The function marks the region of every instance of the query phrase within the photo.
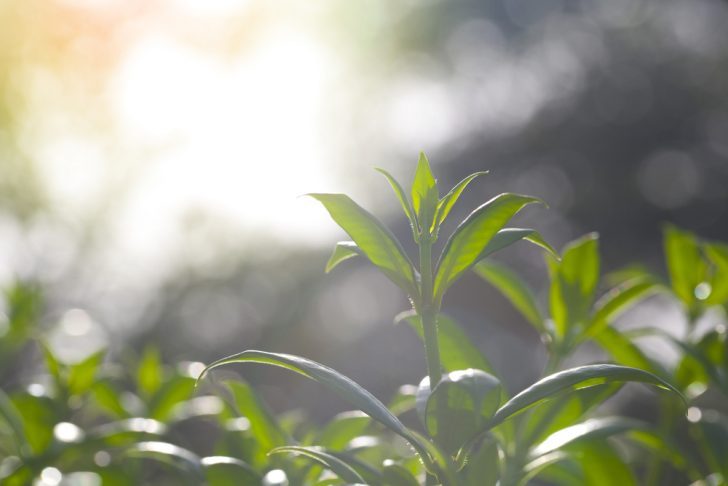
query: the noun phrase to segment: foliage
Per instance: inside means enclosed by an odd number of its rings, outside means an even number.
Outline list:
[[[696,323],[704,314],[728,306],[728,247],[668,226],[664,233],[669,282],[643,270],[628,269],[605,279],[614,285],[603,292],[597,234],[587,234],[556,252],[535,230],[506,227],[518,212],[539,199],[517,194],[500,194],[471,212],[446,239],[436,262],[432,250],[461,193],[483,172],[470,175],[441,197],[427,158],[422,154],[408,192],[383,169],[410,224],[418,252],[414,259],[386,226],[344,194],[312,194],[353,240],[338,243],[326,267],[327,272],[348,259],[364,257],[407,294],[413,307],[395,319],[409,324],[423,341],[427,363],[426,375],[417,386],[403,386],[387,405],[346,375],[304,357],[250,349],[212,363],[166,366],[155,348],[144,349],[131,366],[121,366],[102,351],[74,364],[63,364],[41,340],[36,339],[42,299],[36,286],[19,284],[7,291],[8,330],[0,339],[1,373],[21,356],[36,352],[43,357],[43,379],[22,386],[8,381],[0,393],[0,476],[4,485],[25,485],[44,477],[62,474],[71,485],[94,479],[105,484],[284,484],[459,485],[521,485],[533,481],[557,484],[660,484],[669,472],[683,479],[713,484],[728,474],[728,422],[723,410],[705,407],[701,399],[713,392],[727,394],[728,357],[725,328],[713,328],[698,334]],[[443,313],[443,299],[456,280],[471,270],[495,287],[541,336],[549,358],[542,378],[511,397],[490,363],[457,322]],[[319,428],[307,420],[274,414],[246,381],[204,378],[213,370],[234,363],[255,363],[283,368],[320,383],[325,390],[346,400],[355,410],[341,413]],[[620,315],[657,293],[671,296],[682,305],[691,328],[685,340],[665,333],[656,324],[638,333],[666,340],[682,354],[678,365],[671,370],[648,357],[631,334],[614,325]],[[549,276],[548,306],[543,306],[520,276],[492,258],[496,252],[522,240],[543,249]],[[648,384],[659,390],[660,418],[656,424],[607,413],[602,405],[627,382]],[[565,368],[561,365],[582,346],[599,346],[610,361]],[[213,431],[214,444],[207,449],[190,440],[188,429],[203,425]]]

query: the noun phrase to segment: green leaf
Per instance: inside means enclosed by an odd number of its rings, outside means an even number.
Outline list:
[[[614,361],[622,365],[629,366],[645,370],[656,374],[659,376],[667,376],[666,372],[646,356],[636,344],[621,332],[616,329],[612,326],[607,326],[598,334],[592,339],[610,355]]]
[[[342,241],[337,243],[325,267],[325,272],[328,273],[336,267],[340,263],[354,257],[363,255],[363,253],[353,241]]]
[[[209,371],[220,366],[233,363],[258,363],[281,367],[300,374],[321,384],[408,441],[422,453],[422,447],[407,428],[373,395],[351,379],[328,367],[308,359],[292,355],[252,350],[248,350],[219,360],[206,367],[198,380],[202,379]]]
[[[599,278],[598,234],[591,233],[568,244],[562,253],[562,262],[556,262],[550,259],[547,261],[551,277],[551,284],[549,297],[551,313],[554,322],[557,335],[563,338],[570,330],[586,325]]]
[[[603,440],[614,435],[620,434],[636,430],[645,430],[649,428],[648,424],[637,420],[621,417],[601,417],[587,420],[581,423],[567,427],[555,432],[538,445],[529,452],[530,461],[544,455],[575,444],[584,441],[596,439]]]
[[[560,257],[550,244],[544,240],[542,236],[536,230],[520,228],[504,228],[496,233],[479,256],[479,261],[492,254],[521,240],[527,241],[545,250],[550,255],[558,261]]]
[[[12,432],[18,455],[23,456],[30,451],[28,442],[23,425],[23,421],[22,417],[6,393],[0,387],[0,418],[8,425]]]
[[[100,351],[93,354],[77,364],[70,366],[68,377],[68,389],[71,394],[81,395],[90,389],[94,382],[97,371],[106,351]]]
[[[497,443],[492,438],[486,438],[480,445],[479,449],[470,455],[465,468],[462,474],[464,477],[464,486],[496,486],[499,479],[499,455]]]
[[[204,472],[200,457],[188,450],[172,444],[164,442],[151,441],[138,443],[131,446],[125,451],[125,456],[129,458],[144,459],[153,460],[170,466],[184,474],[181,478],[186,478],[189,484],[203,484],[205,480]]]
[[[434,390],[430,393],[426,403],[425,422],[429,434],[451,455],[461,448],[468,440],[472,438],[493,415],[500,403],[501,391],[501,385],[499,380],[493,376],[480,370],[468,369],[450,372],[435,386]]]
[[[391,232],[376,218],[358,205],[346,195],[340,194],[308,194],[322,203],[336,223],[347,232],[359,248],[373,264],[377,266],[386,276],[412,296],[417,295],[417,287],[415,283],[413,267],[400,244]]]
[[[611,486],[618,484],[621,486],[636,486],[636,481],[632,472],[621,458],[607,442],[600,442],[595,441],[588,443],[580,443],[578,449],[571,457],[576,460],[580,465],[584,475],[584,483],[593,486]]]
[[[651,279],[638,278],[626,282],[612,289],[599,299],[596,304],[594,313],[586,331],[586,336],[594,336],[600,332],[622,314],[626,311],[646,298],[654,294],[661,289],[657,280]]]
[[[131,416],[124,406],[121,399],[121,393],[112,386],[112,384],[104,380],[98,380],[92,387],[90,391],[96,404],[106,412],[115,418],[125,418]]]
[[[441,365],[448,372],[470,368],[480,369],[492,374],[495,374],[490,363],[455,321],[444,314],[439,314],[437,319]],[[423,330],[420,317],[412,309],[401,313],[395,318],[395,322],[406,321],[418,334],[423,340]]]
[[[458,227],[448,240],[439,261],[434,283],[435,302],[439,302],[447,289],[459,276],[477,262],[482,252],[495,235],[520,209],[529,204],[540,201],[536,198],[512,194],[502,194],[497,196],[473,211]]]
[[[369,425],[371,420],[367,415],[357,410],[340,413],[329,422],[318,435],[315,443],[327,449],[334,450],[341,450],[353,439],[363,434]]]
[[[425,233],[432,225],[439,197],[435,179],[432,174],[428,159],[421,151],[411,191],[413,209],[417,217],[421,231]]]
[[[706,243],[703,248],[708,259],[712,265],[712,272],[710,280],[710,294],[704,302],[708,305],[719,305],[728,302],[728,245],[720,243]]]
[[[376,170],[385,176],[395,193],[409,221],[416,241],[417,237],[416,232],[417,224],[417,219],[414,211],[403,189],[393,176],[385,170],[377,167]]]
[[[195,380],[187,376],[174,376],[163,384],[154,395],[150,401],[149,406],[149,417],[159,420],[164,421],[170,418],[176,405],[190,398],[194,392]]]
[[[468,176],[456,185],[441,199],[439,201],[436,208],[435,217],[429,232],[434,233],[439,226],[443,223],[449,214],[452,208],[459,198],[462,193],[470,182],[481,175],[486,175],[489,171],[479,171]]]
[[[160,388],[163,378],[162,364],[159,350],[155,347],[151,346],[147,346],[144,350],[137,369],[137,385],[141,393],[146,397],[150,397]]]
[[[698,241],[692,233],[683,231],[672,225],[665,225],[663,232],[665,257],[672,286],[674,292],[683,303],[690,308],[695,303],[695,288],[702,282],[705,275],[706,266],[701,256]]]
[[[382,486],[419,486],[419,483],[413,475],[404,467],[391,461],[386,461],[382,469]]]
[[[269,454],[288,453],[305,456],[314,460],[333,472],[348,484],[365,484],[364,479],[357,473],[355,469],[350,466],[342,460],[335,456],[318,447],[284,446],[272,450]]]
[[[539,333],[543,334],[547,331],[544,326],[544,318],[538,308],[534,295],[524,282],[513,272],[503,265],[489,260],[482,260],[475,265],[474,269],[475,273],[490,283],[499,290]]]
[[[230,380],[226,380],[225,385],[231,392],[237,409],[238,415],[246,417],[250,422],[250,431],[257,441],[263,453],[266,453],[277,447],[285,445],[289,439],[280,426],[273,415],[268,408],[257,396],[252,389],[247,383]]]
[[[261,484],[261,476],[246,463],[236,458],[224,456],[209,456],[201,459],[200,462],[204,470],[207,485],[212,486],[252,486]]]
[[[540,380],[515,396],[501,407],[497,411],[488,425],[492,427],[517,414],[545,400],[552,399],[564,392],[602,384],[620,382],[640,382],[654,385],[658,387],[675,393],[685,400],[681,393],[671,384],[655,375],[643,370],[624,366],[607,364],[595,364],[573,368],[550,375]]]

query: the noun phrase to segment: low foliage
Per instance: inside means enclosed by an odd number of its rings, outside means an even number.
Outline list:
[[[41,301],[39,289],[21,283],[7,291],[8,328],[0,340],[0,373],[7,373],[35,341],[45,361],[44,379],[22,384],[12,381],[0,393],[0,479],[4,485],[21,485],[64,478],[65,484],[227,484],[305,485],[366,484],[388,486],[435,484],[455,486],[522,485],[533,481],[558,485],[663,484],[667,475],[704,484],[720,484],[728,475],[728,419],[723,411],[728,390],[728,345],[724,326],[701,329],[698,323],[706,314],[728,310],[728,247],[667,225],[664,237],[669,281],[639,268],[630,268],[601,279],[598,235],[591,233],[568,244],[558,253],[535,230],[507,227],[513,216],[539,199],[517,194],[500,194],[472,211],[447,238],[436,261],[432,249],[461,194],[483,172],[470,175],[441,197],[426,157],[422,153],[409,191],[382,169],[409,222],[418,253],[413,260],[387,226],[343,194],[312,194],[353,240],[338,243],[326,267],[327,273],[349,258],[366,258],[409,297],[412,307],[395,318],[412,326],[424,344],[427,373],[417,386],[404,386],[387,404],[338,371],[303,357],[250,349],[205,366],[195,362],[167,367],[153,347],[144,350],[131,367],[108,361],[103,351],[73,365],[63,365],[35,335]],[[442,312],[443,298],[457,279],[472,270],[501,293],[541,337],[549,358],[542,378],[511,397],[486,358],[456,321]],[[292,415],[275,416],[249,385],[241,380],[208,380],[205,376],[218,367],[236,363],[255,363],[279,367],[315,381],[353,406],[321,427]],[[682,306],[691,331],[681,340],[655,325],[628,332],[613,326],[618,316],[656,294],[669,295]],[[544,309],[518,274],[492,258],[496,252],[522,240],[543,250],[549,273],[548,305]],[[645,383],[660,391],[653,400],[660,413],[655,423],[605,414],[600,406],[629,382]],[[667,341],[681,355],[677,366],[670,370],[652,360],[637,343],[645,337]],[[562,363],[584,344],[601,348],[609,361],[564,369]],[[214,454],[203,457],[191,451],[190,428],[208,426]]]

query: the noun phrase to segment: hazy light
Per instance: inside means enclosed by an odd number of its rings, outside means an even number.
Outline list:
[[[273,469],[267,473],[264,477],[262,482],[264,486],[288,486],[289,483],[286,475],[284,471],[280,469]]]
[[[53,430],[54,437],[60,442],[71,443],[79,442],[83,437],[83,431],[77,426],[69,422],[61,422],[56,424]]]
[[[102,450],[97,452],[94,456],[94,463],[100,467],[104,467],[108,466],[111,462],[111,455],[107,452]]]
[[[708,298],[712,292],[712,288],[710,284],[706,282],[702,282],[695,287],[694,292],[696,299],[700,300],[704,300]]]
[[[42,486],[54,486],[59,485],[63,477],[62,473],[57,468],[51,467],[45,467],[41,472],[40,477]]]
[[[702,417],[702,413],[700,409],[696,407],[691,407],[687,410],[687,414],[686,415],[689,422],[695,423],[700,421]]]

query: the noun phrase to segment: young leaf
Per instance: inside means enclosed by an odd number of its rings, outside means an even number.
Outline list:
[[[344,229],[354,241],[359,248],[373,264],[380,268],[385,275],[411,295],[416,295],[417,291],[414,278],[414,273],[412,265],[401,246],[394,236],[379,220],[358,205],[346,195],[340,194],[309,194],[322,203],[336,223]]]
[[[597,344],[609,354],[616,363],[649,371],[660,376],[666,376],[667,374],[659,365],[648,358],[636,344],[626,336],[612,326],[605,326],[593,339]]]
[[[272,450],[269,454],[289,453],[308,457],[319,463],[331,471],[338,476],[348,484],[365,484],[364,480],[356,471],[356,470],[339,458],[329,453],[318,447],[283,446]]]
[[[464,272],[477,262],[480,255],[494,236],[520,209],[529,204],[540,201],[536,198],[512,194],[502,194],[492,199],[475,210],[462,222],[448,240],[438,263],[437,271],[434,282],[435,301],[439,302],[447,288]]]
[[[558,336],[565,336],[568,330],[580,325],[585,325],[591,308],[599,277],[598,235],[593,232],[568,244],[562,253],[562,259],[560,263],[549,259],[548,263],[551,276],[551,284],[549,297],[551,313]]]
[[[636,304],[655,293],[660,289],[660,285],[656,280],[639,278],[627,282],[612,289],[597,301],[596,305],[596,309],[590,322],[586,330],[586,335],[591,336],[597,335],[603,329],[615,320],[620,315]]]
[[[543,249],[558,261],[560,257],[556,251],[551,247],[536,230],[520,228],[505,228],[497,232],[482,252],[478,259],[481,260],[492,254],[521,240],[527,241]]]
[[[708,297],[704,302],[708,305],[719,305],[728,302],[728,245],[720,243],[705,243],[704,248],[706,256],[713,266],[710,281],[710,293]]]
[[[28,442],[24,428],[22,416],[19,413],[6,393],[0,387],[0,417],[8,426],[12,431],[18,455],[23,456],[29,451],[29,447]]]
[[[328,273],[334,269],[338,264],[344,261],[357,256],[364,255],[355,242],[349,241],[341,241],[336,244],[335,248],[326,265],[325,272]]]
[[[423,451],[422,446],[407,428],[373,395],[351,379],[328,367],[308,359],[292,355],[249,350],[219,360],[207,366],[198,379],[198,382],[211,370],[220,366],[233,363],[258,363],[281,367],[300,374],[321,384],[355,406],[362,411],[411,443],[419,452]]]
[[[78,363],[70,366],[68,377],[68,388],[70,393],[79,395],[85,393],[93,385],[98,368],[104,356],[105,351],[100,351],[95,353]]]
[[[445,371],[449,372],[461,369],[473,368],[483,370],[489,373],[494,374],[491,364],[454,320],[443,314],[439,314],[437,318],[439,333],[439,343],[441,363]],[[423,331],[420,318],[415,311],[404,311],[395,318],[395,322],[406,320],[415,330],[421,339],[423,338]]]
[[[470,182],[479,176],[486,175],[489,171],[479,171],[468,176],[451,189],[438,203],[436,208],[435,217],[432,225],[429,231],[432,233],[443,223],[449,214],[452,208],[459,198],[462,193]]]
[[[201,459],[200,462],[204,470],[208,486],[231,486],[260,484],[262,477],[251,466],[239,459],[225,456],[209,456]]]
[[[705,272],[705,263],[702,258],[697,240],[693,234],[679,229],[672,225],[665,225],[664,230],[664,249],[669,276],[674,292],[685,305],[689,307],[694,303],[696,287],[702,282]]]
[[[247,383],[230,380],[226,380],[225,384],[231,392],[237,409],[238,415],[246,417],[250,422],[250,429],[252,434],[256,439],[262,451],[266,453],[275,448],[287,444],[288,438],[272,414],[256,395],[252,389]]]
[[[513,305],[534,327],[541,334],[547,333],[544,324],[544,319],[538,308],[534,295],[524,282],[514,273],[504,266],[489,260],[482,260],[475,265],[474,272],[497,288]]]
[[[126,456],[140,459],[151,459],[171,466],[192,477],[187,477],[189,484],[203,484],[205,479],[201,459],[197,455],[190,451],[170,443],[153,441],[149,442],[142,442],[132,445],[125,453]]]
[[[421,232],[428,231],[432,224],[439,197],[436,185],[436,181],[433,177],[427,157],[421,151],[411,191],[413,208],[418,220]]]
[[[391,461],[385,461],[382,470],[382,484],[389,486],[420,486],[419,483],[409,470],[402,466]]]
[[[412,207],[403,189],[393,176],[385,170],[377,167],[376,170],[385,176],[395,193],[409,221],[416,240],[417,219]]]
[[[653,374],[640,369],[617,365],[605,364],[597,364],[573,368],[550,375],[540,380],[515,396],[501,407],[497,411],[488,426],[492,427],[517,414],[545,400],[551,399],[563,392],[601,384],[619,382],[640,382],[654,385],[660,388],[676,393],[684,400],[683,396],[673,385]]]
[[[464,480],[464,486],[496,486],[499,479],[499,455],[497,442],[490,438],[486,438],[480,445],[478,450],[470,455],[467,463],[463,472]]]
[[[146,397],[152,396],[159,388],[163,380],[162,371],[162,364],[159,350],[155,347],[151,346],[147,346],[144,350],[137,369],[137,385],[142,394]]]
[[[340,413],[329,422],[318,435],[315,442],[321,446],[331,450],[341,450],[354,438],[362,435],[371,422],[371,419],[365,414],[357,410]]]

